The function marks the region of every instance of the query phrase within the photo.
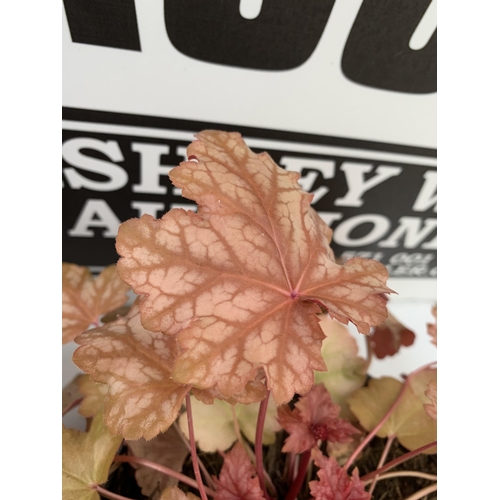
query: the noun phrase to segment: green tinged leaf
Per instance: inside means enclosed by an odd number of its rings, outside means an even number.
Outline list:
[[[122,436],[112,436],[103,422],[101,412],[94,417],[89,432],[83,432],[73,429],[68,429],[63,426],[62,433],[62,480],[63,500],[99,500],[99,495],[92,487],[98,485],[106,482],[108,478],[108,473],[114,457],[122,441]]]
[[[207,405],[193,398],[192,405],[194,432],[197,443],[200,449],[206,452],[224,451],[228,449],[237,439],[232,410],[230,404],[224,401],[215,399],[213,404]],[[247,439],[253,443],[255,439],[256,425],[259,408],[259,402],[247,405],[239,404],[233,405],[239,427]],[[276,420],[276,407],[273,402],[269,401],[266,416],[263,435],[263,444],[267,445],[273,443],[275,439],[275,433],[281,428]],[[180,417],[179,424],[184,434],[188,437],[187,414],[183,413]]]
[[[436,369],[427,369],[411,377],[403,396],[391,415],[377,433],[379,437],[395,436],[402,446],[410,450],[414,450],[437,439],[437,423],[425,413],[424,403],[428,402],[425,392],[429,383],[436,375]],[[403,385],[400,381],[390,377],[381,377],[383,378],[370,380],[368,386],[356,390],[348,400],[351,410],[359,420],[361,424],[367,431],[372,431],[383,417],[396,399]],[[425,453],[436,453],[435,448],[425,451]]]
[[[366,360],[358,355],[358,346],[356,341],[345,326],[334,320],[329,319],[324,314],[325,318],[319,323],[326,336],[322,346],[322,353],[328,372],[316,372],[315,377],[316,384],[323,383],[332,397],[332,401],[340,406],[341,410],[340,417],[353,420],[353,416],[346,401],[353,391],[364,385],[366,378]]]

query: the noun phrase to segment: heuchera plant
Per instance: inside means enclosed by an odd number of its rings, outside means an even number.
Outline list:
[[[150,214],[122,223],[115,244],[121,259],[95,279],[85,267],[63,263],[63,342],[75,340],[78,345],[72,360],[83,372],[64,393],[63,414],[76,406],[89,423],[87,432],[63,428],[63,499],[129,498],[106,487],[108,480],[122,461],[132,465],[144,498],[242,500],[313,498],[320,500],[369,500],[378,481],[383,486],[391,477],[415,475],[433,482],[408,498],[415,500],[437,490],[436,476],[420,471],[386,472],[419,453],[436,453],[436,428],[437,400],[435,363],[426,365],[398,380],[388,377],[366,380],[372,353],[380,358],[397,353],[401,345],[412,345],[415,335],[387,313],[387,270],[381,263],[359,257],[338,263],[330,247],[332,232],[311,207],[312,195],[303,191],[298,183],[299,174],[282,170],[267,153],[253,154],[239,134],[204,130],[187,149],[188,160],[172,170],[169,177],[198,207],[197,213],[174,208],[157,221]],[[377,468],[360,477],[356,464],[375,436],[386,440]],[[368,359],[357,356],[357,343],[345,325],[350,322],[367,337]],[[404,455],[385,463],[394,440],[408,450]],[[125,307],[130,286],[137,298],[130,308]],[[438,342],[436,325],[428,325],[434,343]],[[217,453],[222,457],[218,468],[213,464]]]

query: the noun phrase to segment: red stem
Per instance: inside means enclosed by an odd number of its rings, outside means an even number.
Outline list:
[[[259,480],[260,486],[265,496],[266,500],[270,500],[265,483],[263,461],[263,453],[262,446],[264,423],[270,395],[270,390],[267,390],[266,397],[262,400],[260,404],[256,428],[255,445],[256,469]]]
[[[288,470],[287,472],[288,474],[288,483],[292,483],[293,480],[295,476],[296,462],[296,454],[293,452],[288,452],[286,458],[286,466]]]
[[[369,335],[366,335],[365,337],[367,352],[367,356],[364,369],[365,369],[365,373],[367,372],[373,358],[373,349],[372,349]]]
[[[93,485],[92,488],[96,490],[99,494],[109,499],[114,500],[133,500],[128,497],[125,497],[116,493],[110,491],[98,485]]]
[[[382,467],[365,475],[359,479],[364,482],[369,480],[378,475],[383,473],[392,468],[418,455],[424,451],[437,445],[437,441],[434,441],[415,450],[409,452],[389,462]]]
[[[190,399],[190,395],[188,392],[186,395],[186,403],[187,417],[192,459],[194,472],[199,491],[203,500],[208,500],[203,483],[199,467],[195,441],[194,434],[194,429],[193,424],[191,403]]]
[[[284,500],[294,500],[297,496],[303,484],[306,474],[310,460],[311,454],[311,450],[307,450],[306,452],[302,453],[300,460],[299,467],[297,475],[288,492]]]
[[[75,400],[71,403],[65,408],[63,409],[62,414],[63,417],[71,410],[77,406],[83,401],[83,397],[82,397]]]
[[[409,375],[406,378],[395,400],[386,413],[374,428],[357,447],[343,467],[347,471],[359,454],[372,439],[388,419],[391,415],[401,400],[405,391],[408,386],[410,381],[413,376],[430,367],[437,363],[434,361],[417,369]]]
[[[389,436],[386,442],[383,452],[381,456],[378,464],[377,467],[378,468],[382,467],[385,462],[386,459],[391,446],[395,438],[395,435],[390,435],[392,436]],[[377,480],[378,476],[375,476],[368,492],[371,496],[377,483]]]
[[[207,470],[202,461],[200,461],[199,464],[201,471],[205,478],[205,480],[210,488],[214,489],[215,487],[213,480]],[[173,424],[176,430],[178,435],[181,439],[189,451],[191,453],[191,447],[189,442],[186,438],[183,432],[180,428],[176,421]]]
[[[139,464],[167,475],[173,477],[194,488],[199,488],[197,481],[174,470],[143,458],[134,456],[124,455],[119,455],[114,458],[114,462],[121,462],[134,463]],[[213,497],[216,492],[204,486],[204,491],[209,495]]]

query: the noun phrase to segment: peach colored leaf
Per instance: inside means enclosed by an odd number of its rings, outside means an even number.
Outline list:
[[[395,410],[376,434],[380,437],[396,436],[401,445],[409,450],[413,450],[436,440],[436,422],[429,418],[423,406],[428,401],[424,393],[429,381],[435,378],[436,369],[427,369],[417,374],[411,376],[411,380]],[[396,399],[403,385],[400,381],[390,377],[383,377],[379,379],[372,379],[368,382],[368,386],[356,390],[348,400],[351,409],[366,430],[371,431],[379,422]],[[430,454],[435,452],[435,447],[424,452]]]
[[[431,311],[431,312],[435,319],[435,323],[428,323],[427,326],[427,331],[428,333],[431,337],[431,343],[434,344],[437,348],[437,305],[434,305]]]
[[[203,389],[216,386],[226,398],[240,392],[260,367],[264,368],[273,398],[278,405],[289,401],[295,393],[307,393],[314,381],[313,371],[326,369],[320,351],[324,336],[315,315],[323,309],[342,323],[352,321],[363,334],[386,319],[386,302],[381,294],[392,291],[385,286],[388,270],[379,262],[358,258],[351,259],[343,266],[336,264],[329,243],[331,232],[309,205],[313,196],[303,191],[297,181],[300,174],[280,169],[266,153],[254,154],[238,134],[204,130],[187,149],[188,160],[170,172],[171,181],[183,190],[183,195],[197,202],[198,214],[175,208],[158,220],[148,215],[122,223],[117,238],[119,276],[147,299],[141,305],[141,318],[145,328],[175,336],[184,350],[175,361],[173,379]]]
[[[426,412],[433,420],[437,421],[437,380],[431,380],[428,385],[428,389],[425,392],[425,396],[430,400],[430,404],[424,404],[424,408]]]
[[[364,483],[360,481],[359,477],[358,468],[354,469],[352,476],[349,476],[347,472],[338,464],[334,458],[328,458],[323,455],[319,449],[313,449],[311,454],[315,463],[320,469],[317,474],[320,481],[313,481],[309,482],[311,494],[316,500],[370,500],[371,496],[365,489]]]
[[[109,470],[115,455],[122,442],[122,438],[111,435],[102,420],[102,414],[98,414],[93,419],[89,432],[83,432],[73,429],[62,428],[62,484],[63,500],[99,500],[99,495],[92,486],[107,482]]]
[[[321,351],[327,367],[328,372],[316,372],[315,377],[315,382],[324,384],[330,394],[332,401],[341,407],[340,417],[350,420],[354,419],[346,400],[353,391],[363,385],[366,379],[367,362],[358,355],[358,345],[346,326],[341,324],[337,321],[323,317],[320,325],[326,336]]]
[[[191,403],[193,416],[194,433],[198,447],[205,452],[215,452],[219,450],[224,451],[231,447],[238,438],[235,428],[232,405],[225,401],[215,400],[209,405],[193,399]],[[233,406],[238,426],[241,431],[250,442],[254,444],[259,404],[252,404],[237,404]],[[281,428],[276,421],[277,409],[273,402],[269,401],[266,413],[262,439],[265,446],[271,444],[275,441],[276,433]],[[179,425],[185,436],[189,438],[187,419],[187,415],[184,411],[179,418]]]
[[[92,381],[88,375],[84,374],[79,377],[78,382],[78,387],[84,398],[79,407],[79,413],[86,418],[90,418],[97,414],[98,412],[103,410],[105,398],[108,392],[109,386],[106,384],[100,384]]]
[[[315,385],[305,396],[300,397],[292,411],[286,404],[278,408],[278,422],[289,433],[281,452],[288,452],[301,453],[317,446],[318,441],[347,442],[352,441],[352,436],[361,432],[348,422],[338,417],[341,408],[332,402],[330,395],[324,385]]]
[[[400,323],[390,312],[387,319],[383,324],[382,324],[375,327],[369,338],[371,348],[377,358],[382,359],[386,357],[395,355],[399,350],[401,346],[409,346],[413,344],[415,339],[415,333]]]
[[[111,265],[104,269],[98,277],[94,280],[88,268],[68,263],[62,263],[62,332],[63,344],[71,341],[80,333],[86,330],[90,324],[97,324],[101,315],[111,311],[126,303],[128,299],[127,293],[130,287],[123,282],[116,272],[116,265]]]
[[[189,387],[175,382],[171,378],[171,367],[178,349],[174,338],[145,330],[141,324],[138,307],[136,304],[126,317],[76,336],[75,342],[82,345],[74,352],[73,360],[77,366],[90,375],[93,381],[109,385],[104,408],[104,420],[113,434],[119,434],[130,440],[142,438],[150,439],[167,429],[177,417],[178,413]]]
[[[163,491],[159,500],[200,500],[200,498],[191,493],[185,493],[177,487],[168,487]]]
[[[216,492],[214,500],[264,500],[264,496],[257,477],[255,467],[251,462],[242,444],[238,442],[225,456],[224,463],[218,479],[214,478],[216,486]]]
[[[165,433],[161,433],[150,441],[142,439],[133,441],[125,441],[134,456],[141,457],[179,472],[181,471],[184,462],[189,452],[184,441],[177,430],[175,426],[171,426]],[[132,467],[136,467],[135,476],[137,482],[141,489],[142,494],[153,500],[157,499],[162,491],[168,486],[172,487],[177,485],[178,480],[150,468],[131,463]]]

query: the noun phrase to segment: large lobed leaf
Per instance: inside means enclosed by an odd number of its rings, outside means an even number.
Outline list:
[[[90,324],[97,324],[100,316],[121,306],[128,301],[127,291],[131,288],[123,282],[116,272],[116,265],[109,266],[103,270],[99,276],[94,280],[88,268],[74,264],[62,263],[62,340],[63,344],[71,341],[80,333],[86,330]]]
[[[306,393],[314,383],[313,370],[326,370],[320,351],[324,335],[318,324],[317,313],[324,309],[333,317],[345,324],[352,321],[361,333],[369,333],[370,326],[380,324],[387,317],[386,304],[381,295],[390,291],[385,284],[388,274],[386,268],[378,262],[359,258],[352,259],[343,266],[336,264],[330,247],[331,231],[310,206],[312,195],[304,192],[297,182],[299,174],[285,171],[276,165],[267,153],[255,154],[248,148],[239,134],[204,130],[187,150],[189,160],[170,172],[171,181],[183,190],[183,195],[198,203],[198,213],[174,209],[158,220],[148,215],[127,221],[120,226],[117,243],[119,275],[138,293],[146,297],[140,308],[143,327],[175,336],[183,350],[174,363],[173,379],[202,389],[216,387],[225,398],[239,393],[263,366],[276,405],[288,402],[295,393]]]

